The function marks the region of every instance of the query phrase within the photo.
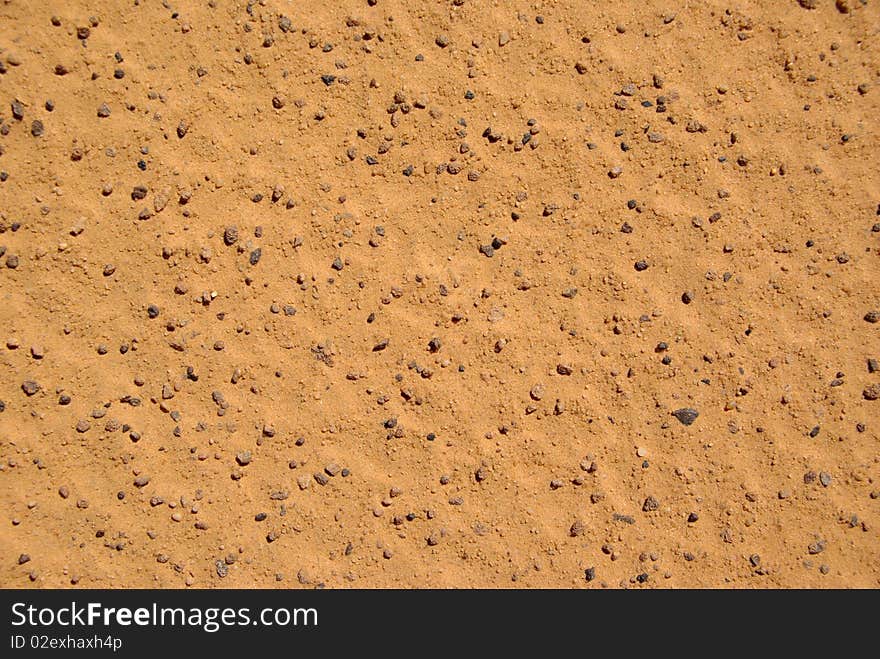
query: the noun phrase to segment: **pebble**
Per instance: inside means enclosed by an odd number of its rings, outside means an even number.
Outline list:
[[[671,414],[681,423],[686,426],[693,424],[699,415],[698,411],[692,408],[681,408],[676,410]]]
[[[39,392],[41,388],[39,384],[35,381],[31,380],[25,380],[21,385],[21,389],[28,397],[32,396]]]

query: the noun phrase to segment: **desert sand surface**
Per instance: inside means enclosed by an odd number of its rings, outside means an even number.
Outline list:
[[[344,0],[339,2],[3,0],[0,14],[0,586],[8,588],[384,588],[388,587],[615,588],[877,588],[880,582],[880,3],[870,0],[513,1],[441,0]]]

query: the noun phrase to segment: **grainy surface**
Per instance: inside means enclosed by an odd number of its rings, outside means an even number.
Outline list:
[[[630,2],[599,3],[360,0],[321,3],[4,0],[0,6],[0,583],[4,587],[877,587],[880,583],[878,434],[880,430],[880,176],[880,11],[875,0]]]

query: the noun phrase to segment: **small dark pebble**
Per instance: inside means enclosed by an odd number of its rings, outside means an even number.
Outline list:
[[[228,226],[224,231],[224,243],[228,246],[233,245],[238,239],[239,235],[238,230],[236,226]]]
[[[694,423],[700,413],[692,408],[683,408],[676,410],[672,413],[675,418],[684,425],[688,426]]]
[[[31,380],[27,380],[22,383],[21,387],[24,393],[28,396],[32,396],[38,392],[42,387],[35,381]]]

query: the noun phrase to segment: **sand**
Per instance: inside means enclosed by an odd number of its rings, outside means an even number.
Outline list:
[[[0,7],[0,349],[0,587],[315,588],[455,587],[668,588],[877,587],[880,583],[880,399],[880,241],[880,3],[868,0],[539,2],[352,0],[330,3],[5,0]]]

